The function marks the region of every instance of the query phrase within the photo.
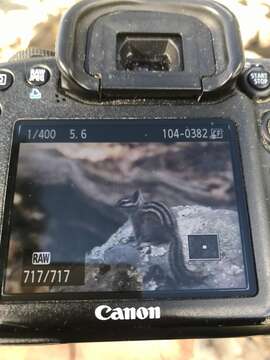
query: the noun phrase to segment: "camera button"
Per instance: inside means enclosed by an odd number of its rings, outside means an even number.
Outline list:
[[[3,91],[8,89],[12,85],[14,81],[14,77],[12,73],[6,70],[0,70],[0,91]]]
[[[254,69],[250,71],[247,78],[248,82],[254,89],[258,91],[262,91],[268,89],[270,86],[270,73],[267,71],[263,69]]]
[[[33,66],[28,70],[26,75],[26,79],[29,84],[33,86],[40,86],[44,85],[49,81],[50,77],[50,71],[46,68],[42,66]]]

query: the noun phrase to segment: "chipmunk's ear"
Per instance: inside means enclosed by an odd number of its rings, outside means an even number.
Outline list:
[[[140,204],[144,202],[144,199],[142,191],[140,189],[136,191],[135,192],[133,195],[133,200],[134,204]]]

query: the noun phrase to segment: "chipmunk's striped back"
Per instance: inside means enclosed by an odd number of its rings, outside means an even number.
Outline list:
[[[200,275],[189,270],[186,266],[184,258],[183,246],[180,235],[176,218],[172,210],[163,203],[155,201],[145,201],[142,192],[139,190],[129,197],[122,198],[118,203],[118,206],[125,210],[129,217],[132,223],[135,237],[138,243],[149,242],[154,245],[158,245],[164,243],[169,244],[169,251],[168,258],[171,271],[175,282],[180,286],[190,286],[200,282],[201,282],[202,278]]]
[[[159,221],[161,225],[168,228],[169,229],[175,229],[176,224],[176,220],[173,215],[171,210],[164,204],[160,202],[145,202],[140,209],[141,212],[145,214],[153,214]]]

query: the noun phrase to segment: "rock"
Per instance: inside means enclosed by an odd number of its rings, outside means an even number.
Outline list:
[[[201,289],[211,288],[215,289],[230,288],[241,288],[246,286],[243,258],[237,212],[232,210],[215,210],[211,208],[198,206],[182,206],[173,208],[176,216],[181,239],[185,265],[192,272],[198,272],[205,277],[196,288]],[[148,243],[137,245],[135,239],[131,222],[127,221],[117,232],[110,237],[106,243],[99,247],[95,247],[91,252],[86,255],[86,276],[87,280],[84,289],[95,291],[102,291],[99,286],[108,291],[117,291],[116,281],[120,281],[119,287],[128,290],[166,290],[180,288],[175,282],[169,262],[169,244],[162,244],[158,246]],[[218,234],[220,259],[216,260],[189,260],[188,235]],[[93,265],[96,270],[96,281],[89,280]],[[129,286],[123,286],[123,281],[129,281]],[[100,274],[98,269],[102,269],[106,265],[106,269]],[[184,287],[192,289],[194,285]]]
[[[5,12],[17,10],[23,10],[27,9],[27,7],[23,5],[21,5],[17,3],[12,2],[9,0],[1,0],[1,10]]]
[[[260,55],[253,51],[247,50],[245,52],[246,59],[259,59],[260,57]]]
[[[260,24],[258,36],[258,42],[260,47],[265,48],[269,48],[270,40],[270,23],[269,18],[263,18]]]
[[[260,6],[253,7],[253,5],[247,6],[240,3],[234,0],[219,0],[217,1],[224,5],[232,11],[236,17],[239,23],[244,47],[248,47],[250,43],[255,40],[258,33],[258,29],[260,22],[264,15]]]

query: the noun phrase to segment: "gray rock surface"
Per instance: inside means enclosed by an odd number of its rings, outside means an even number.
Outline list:
[[[245,287],[246,283],[238,218],[237,212],[229,210],[215,210],[207,207],[195,206],[181,206],[172,208],[176,215],[179,230],[182,241],[182,247],[186,266],[189,270],[198,272],[206,277],[195,288],[200,289],[211,288],[215,289],[230,288],[240,288]],[[99,247],[95,247],[91,252],[86,255],[86,288],[94,291],[149,290],[166,290],[180,288],[175,282],[169,262],[168,251],[168,243],[155,246],[149,243],[143,243],[138,246],[135,239],[131,222],[127,221],[110,237],[106,243]],[[220,260],[189,260],[188,235],[198,235],[217,234],[219,240]]]

